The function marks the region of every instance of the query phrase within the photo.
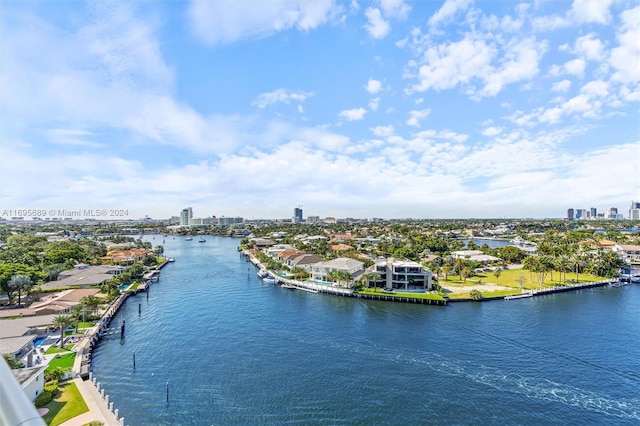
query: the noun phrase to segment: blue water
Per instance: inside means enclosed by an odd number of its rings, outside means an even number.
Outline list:
[[[535,425],[582,424],[632,425],[640,424],[640,285],[597,289],[510,301],[451,304],[445,307],[359,300],[283,289],[260,281],[254,267],[238,256],[236,239],[208,237],[206,243],[166,239],[165,254],[177,260],[163,269],[159,283],[152,284],[148,299],[144,293],[133,297],[122,307],[120,318],[126,320],[127,329],[124,344],[116,337],[102,341],[94,353],[93,371],[129,425],[326,424],[484,424]],[[169,404],[165,401],[168,382]],[[136,368],[131,364],[135,352]]]

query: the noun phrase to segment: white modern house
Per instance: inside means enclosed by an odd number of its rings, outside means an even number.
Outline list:
[[[376,274],[379,276],[374,280],[367,280],[367,285],[370,287],[374,286],[378,287],[382,287],[386,290],[401,289],[405,290],[418,288],[427,291],[432,289],[432,272],[416,262],[408,260],[401,260],[390,258],[386,259],[380,259],[371,267],[366,272],[370,274]]]
[[[315,263],[311,265],[311,269],[312,279],[318,281],[327,281],[328,274],[333,271],[345,271],[349,273],[354,281],[356,279],[364,272],[364,263],[350,258],[339,258],[328,261]]]
[[[640,245],[631,245],[617,244],[617,243],[612,247],[612,251],[616,252],[624,261],[630,264],[635,262],[635,264],[640,263]]]

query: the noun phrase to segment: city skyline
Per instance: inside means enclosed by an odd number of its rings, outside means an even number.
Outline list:
[[[246,1],[230,2],[5,2],[0,9],[1,112],[0,208],[54,211],[127,211],[127,219],[172,217],[185,205],[198,212],[248,218],[291,218],[295,206],[304,206],[305,215],[324,217],[441,218],[563,218],[569,207],[602,211],[615,206],[626,219],[629,201],[640,199],[639,73],[640,65],[640,6],[631,0],[554,2],[535,0],[519,2],[457,1],[425,2],[396,0],[360,1]]]

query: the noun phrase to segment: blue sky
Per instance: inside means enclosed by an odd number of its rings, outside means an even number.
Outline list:
[[[352,1],[241,0],[235,1],[51,2],[1,2],[0,7],[0,209],[126,209],[130,218],[175,216],[184,207],[193,206],[195,216],[242,216],[246,218],[291,218],[294,207],[303,205],[304,215],[371,218],[563,217],[568,207],[627,210],[631,200],[640,200],[640,7],[635,0],[551,1]]]

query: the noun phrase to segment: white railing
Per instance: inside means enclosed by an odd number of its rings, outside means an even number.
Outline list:
[[[11,371],[3,357],[0,363],[0,425],[5,426],[44,426],[45,423],[33,404],[26,395],[19,383]]]

